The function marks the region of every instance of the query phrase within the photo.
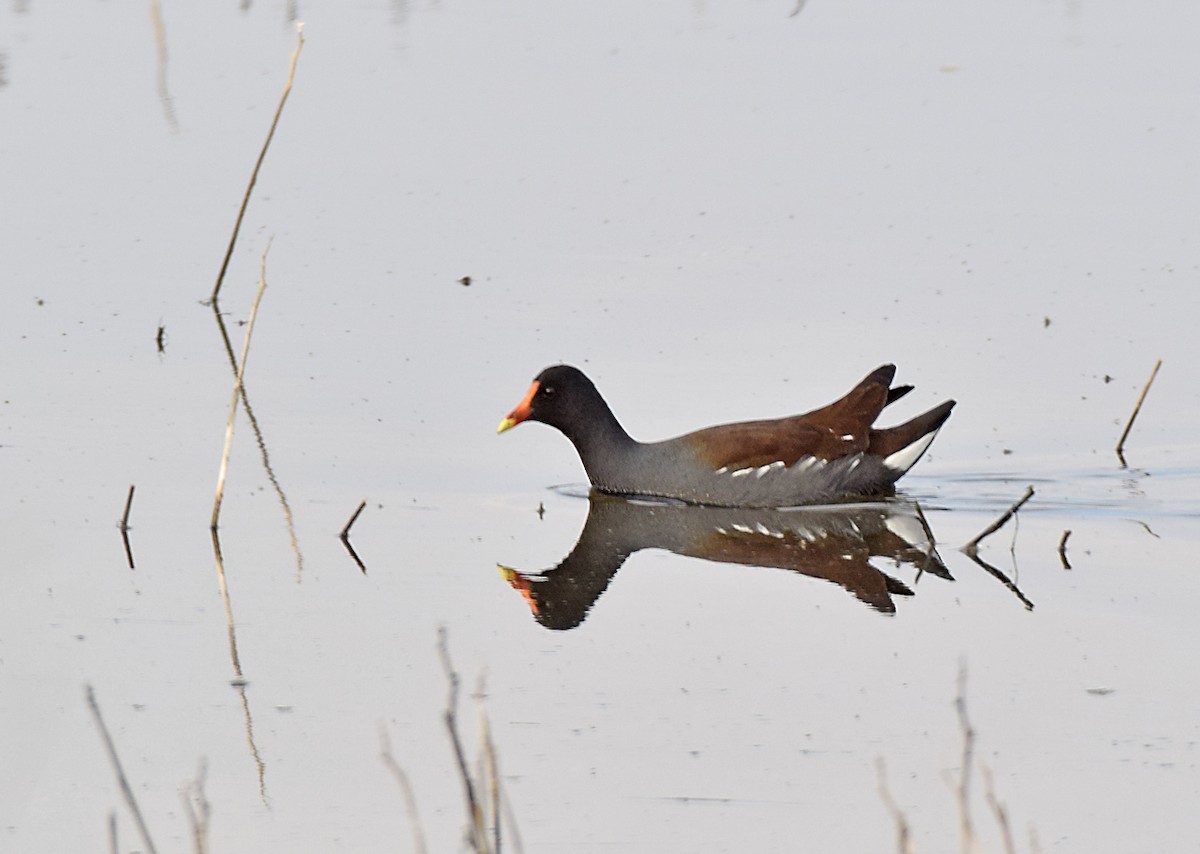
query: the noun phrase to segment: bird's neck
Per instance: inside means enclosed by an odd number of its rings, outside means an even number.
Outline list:
[[[573,419],[569,428],[559,427],[576,448],[590,480],[594,486],[613,488],[616,484],[620,464],[628,461],[629,454],[640,445],[623,428],[605,401],[597,395],[596,401],[588,410],[587,416]]]

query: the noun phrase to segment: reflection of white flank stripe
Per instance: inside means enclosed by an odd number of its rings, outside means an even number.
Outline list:
[[[758,478],[762,477],[770,471],[777,468],[786,466],[783,461],[776,461],[769,464],[759,467],[756,472]]]
[[[935,430],[889,456],[884,461],[884,465],[893,470],[903,473],[909,470],[920,458],[935,438],[940,429]]]
[[[748,526],[736,523],[731,526],[737,532],[749,534],[754,532],[753,529]]]
[[[888,515],[885,521],[886,527],[894,534],[904,540],[907,545],[918,548],[927,553],[931,547],[925,532],[918,519],[912,516],[903,515]]]

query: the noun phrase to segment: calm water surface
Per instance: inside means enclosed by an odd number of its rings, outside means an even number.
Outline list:
[[[464,683],[458,712],[473,762],[479,711],[487,712],[505,794],[527,851],[896,851],[893,819],[878,789],[878,760],[923,852],[954,848],[962,741],[954,701],[963,669],[978,772],[986,765],[1020,851],[1200,851],[1196,553],[1200,538],[1198,163],[1196,6],[1043,2],[968,9],[948,3],[788,3],[397,3],[74,4],[8,3],[0,12],[0,464],[4,594],[0,602],[0,850],[104,850],[114,812],[122,851],[143,849],[83,694],[91,685],[159,851],[192,847],[180,791],[205,762],[211,852],[413,849],[402,794],[379,756],[381,731],[410,778],[430,851],[463,849],[463,794],[442,719],[448,688],[436,648],[439,626]],[[493,428],[546,363],[584,366],[635,437],[655,439],[719,421],[787,414],[826,403],[884,361],[916,387],[897,419],[954,396],[959,408],[890,511],[725,518],[679,508],[589,504],[577,486],[583,471],[565,439],[535,424],[496,438]],[[223,594],[208,526],[234,377],[208,296],[295,46],[295,20],[306,22],[295,85],[248,209],[219,304],[233,349],[239,349],[268,239],[267,283],[245,375],[255,424],[239,413],[220,529]],[[1032,485],[1036,497],[972,559],[958,550]],[[1164,362],[1119,463],[1112,449],[1156,358]],[[1004,850],[977,775],[971,807],[984,851]],[[131,571],[117,525],[132,483]],[[336,536],[365,497],[352,537],[364,574]]]

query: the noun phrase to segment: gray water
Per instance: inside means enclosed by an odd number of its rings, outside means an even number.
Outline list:
[[[996,6],[823,2],[657,3],[125,4],[8,3],[0,13],[0,529],[0,850],[105,850],[114,812],[122,851],[142,850],[83,691],[92,686],[158,850],[193,850],[179,791],[205,761],[211,852],[413,850],[401,791],[379,757],[381,731],[410,778],[430,851],[463,850],[463,792],[442,717],[448,689],[435,644],[441,626],[462,682],[459,725],[473,762],[480,710],[487,714],[504,790],[527,851],[896,851],[894,821],[878,790],[877,761],[923,852],[955,847],[962,740],[954,702],[963,669],[978,771],[987,766],[1021,851],[1200,851],[1194,552],[1200,539],[1198,284],[1200,11],[1192,4],[1019,3]],[[570,631],[545,629],[513,582],[560,564],[584,529],[583,471],[567,441],[539,424],[493,435],[540,368],[562,360],[587,369],[633,436],[652,440],[721,421],[783,415],[825,404],[885,361],[917,389],[887,415],[898,420],[953,396],[956,413],[903,487],[922,506],[951,580],[877,554],[871,564],[911,590],[886,615],[828,578],[647,548],[631,554]],[[226,600],[208,528],[234,378],[208,297],[296,45],[295,21],[306,24],[294,87],[256,186],[218,303],[234,352],[240,350],[267,243],[266,282],[244,378],[256,424],[239,411],[220,526]],[[979,553],[1002,580],[958,550],[1031,486],[1037,494]],[[971,803],[983,851],[1003,850],[977,774]],[[1124,467],[1112,449],[1157,358],[1164,363],[1129,437]],[[117,525],[131,484],[131,571]],[[365,497],[351,540],[364,574],[336,536]]]

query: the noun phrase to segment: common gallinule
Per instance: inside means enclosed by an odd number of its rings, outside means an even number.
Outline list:
[[[792,417],[714,426],[660,442],[641,443],[627,435],[594,385],[579,369],[559,364],[540,372],[517,407],[497,427],[501,433],[526,420],[540,421],[561,430],[577,449],[592,486],[602,492],[678,499],[689,503],[737,507],[777,507],[838,501],[853,497],[893,494],[895,482],[912,467],[928,447],[955,405],[952,399],[898,426],[878,430],[872,426],[883,408],[912,390],[912,386],[891,387],[895,365],[883,365],[871,373],[843,398],[823,408]]]

